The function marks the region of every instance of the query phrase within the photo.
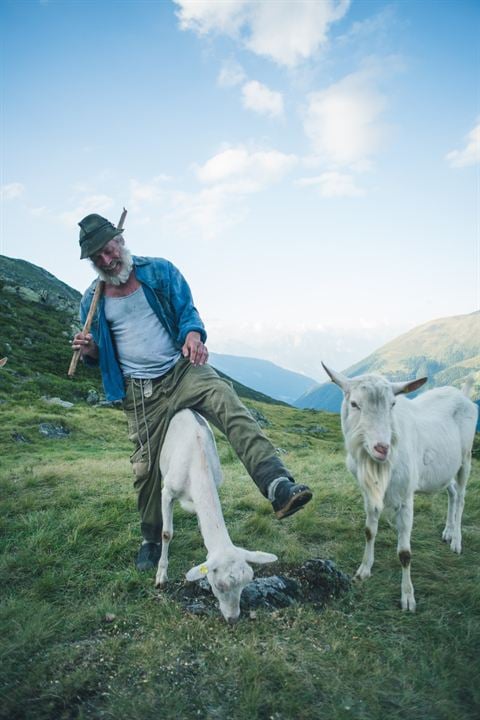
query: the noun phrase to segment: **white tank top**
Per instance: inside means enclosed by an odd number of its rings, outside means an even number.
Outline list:
[[[180,352],[176,349],[171,338],[150,306],[146,298],[142,286],[128,296],[122,297],[105,297],[105,313],[107,321],[113,334],[118,357],[122,372],[125,377],[142,378],[156,378],[166,373],[176,363],[180,356]]]

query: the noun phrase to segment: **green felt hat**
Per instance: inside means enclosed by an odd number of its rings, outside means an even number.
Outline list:
[[[81,250],[81,254],[80,258],[83,259],[91,256],[97,252],[114,237],[123,232],[123,229],[119,229],[106,219],[98,214],[89,214],[78,223],[80,227],[79,243]]]

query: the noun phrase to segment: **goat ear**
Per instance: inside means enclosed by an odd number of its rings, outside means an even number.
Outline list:
[[[207,561],[190,569],[186,574],[186,579],[191,582],[199,580],[207,575],[210,569]]]
[[[395,395],[402,394],[406,394],[412,392],[420,387],[426,383],[428,379],[427,377],[423,377],[412,381],[391,383],[392,389]]]
[[[243,549],[244,558],[246,562],[250,563],[259,564],[265,564],[274,562],[278,560],[278,557],[275,555],[270,553],[259,551],[250,551]]]
[[[326,372],[334,383],[338,385],[342,390],[342,391],[346,392],[349,390],[350,384],[349,379],[344,375],[340,373],[334,371],[330,369],[322,362],[322,365]]]

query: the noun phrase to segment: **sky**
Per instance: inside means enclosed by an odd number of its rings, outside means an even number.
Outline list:
[[[2,64],[0,185],[1,189],[0,254],[30,261],[82,292],[96,276],[88,260],[79,261],[78,221],[93,211],[116,223],[126,206],[125,242],[134,254],[169,258],[187,278],[207,329],[209,350],[263,358],[324,381],[321,360],[343,370],[398,335],[432,319],[474,312],[480,305],[480,50],[480,4],[474,0],[62,0],[0,0]]]

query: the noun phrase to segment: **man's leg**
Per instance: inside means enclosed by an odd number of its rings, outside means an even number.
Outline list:
[[[263,495],[271,501],[277,517],[282,518],[294,513],[311,499],[313,493],[304,485],[296,485],[290,472],[276,453],[275,449],[238,397],[231,384],[223,379],[208,365],[194,367],[190,365],[176,391],[175,408],[190,407],[197,410],[226,435],[230,443]]]
[[[136,565],[139,570],[146,570],[156,567],[161,553],[162,525],[161,500],[161,477],[159,464],[160,454],[170,418],[168,411],[167,400],[159,384],[149,384],[148,381],[130,380],[127,383],[127,393],[124,403],[124,410],[128,421],[129,439],[134,443],[135,449],[130,458],[134,477],[134,486],[137,492],[137,502],[141,523],[141,532],[144,539],[136,559]]]

